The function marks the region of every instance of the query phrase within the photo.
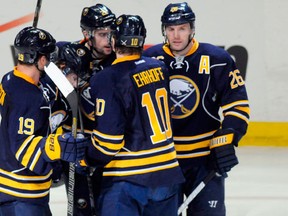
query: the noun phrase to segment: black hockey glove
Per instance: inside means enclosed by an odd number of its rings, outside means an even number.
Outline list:
[[[236,155],[234,146],[238,146],[238,141],[236,137],[233,129],[220,129],[215,132],[211,141],[210,146],[211,161],[212,165],[216,172],[224,177],[227,177],[227,172],[229,172],[232,168],[238,164],[238,160]]]
[[[83,167],[85,166],[79,166],[77,163],[75,169],[76,173],[77,173],[81,175],[88,176],[92,176],[94,172],[96,169],[97,168],[87,167],[89,166]]]
[[[69,133],[68,133],[64,133],[63,135],[55,134],[51,134],[47,137],[46,141],[42,146],[42,152],[44,153],[44,157],[46,161],[51,162],[58,160],[61,160],[69,162],[77,162],[83,159],[85,155],[85,151],[87,146],[92,142],[89,138],[83,138],[85,137],[81,134],[77,134],[77,138],[75,139],[70,131]]]
[[[54,183],[57,184],[58,184],[58,183],[61,179],[61,178],[63,171],[63,166],[61,162],[62,161],[57,161],[53,163],[52,162],[53,172],[51,176],[52,180],[52,188]]]

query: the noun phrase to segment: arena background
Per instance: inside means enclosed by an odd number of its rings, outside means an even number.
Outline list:
[[[196,15],[196,37],[198,41],[212,43],[226,49],[235,59],[237,64],[245,78],[251,106],[251,122],[249,126],[247,135],[241,140],[240,145],[273,146],[288,146],[288,98],[287,93],[288,67],[287,54],[288,42],[287,37],[288,1],[282,0],[271,1],[267,0],[256,0],[252,1],[244,0],[194,0],[188,1]],[[79,24],[82,8],[98,3],[102,3],[108,6],[118,16],[124,13],[129,14],[138,14],[143,18],[148,31],[147,33],[146,46],[162,42],[160,17],[166,5],[170,3],[180,1],[152,0],[107,0],[103,1],[87,0],[43,0],[38,26],[48,31],[58,40],[77,40],[82,38]],[[24,27],[32,24],[37,0],[8,0],[0,8],[0,78],[14,67],[14,63],[11,48],[16,34]]]

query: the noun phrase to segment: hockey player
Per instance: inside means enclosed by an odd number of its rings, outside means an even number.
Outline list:
[[[79,123],[79,130],[83,129],[87,137],[90,137],[93,129],[94,119],[94,101],[91,101],[89,81],[91,75],[110,65],[115,59],[115,54],[112,50],[111,45],[108,40],[108,35],[110,32],[110,26],[115,18],[114,13],[106,6],[102,4],[98,4],[88,7],[84,7],[81,14],[80,25],[84,38],[83,40],[74,42],[72,43],[79,43],[85,46],[90,50],[92,57],[92,69],[89,76],[81,77],[82,79],[78,86],[78,89],[80,97],[80,106],[82,121],[77,121],[82,123],[82,128]],[[97,198],[100,187],[101,169],[97,169],[90,177],[85,176],[85,171],[89,176],[89,169],[83,170],[79,173],[75,173],[74,207],[73,214],[76,216],[95,215],[93,205],[91,209],[92,198],[89,202],[90,197]],[[63,130],[67,131],[71,130],[71,125],[72,119],[68,120],[63,126]],[[64,166],[65,170],[64,175],[65,173],[64,180],[68,186],[68,173],[69,169],[68,166]],[[56,44],[60,47],[67,42],[59,42]],[[89,189],[87,180],[93,182]],[[91,192],[93,192],[93,196],[91,196]],[[80,172],[80,169],[76,170]]]
[[[55,55],[56,48],[54,38],[46,31],[38,28],[30,27],[26,27],[17,34],[14,43],[15,51],[17,55],[18,62],[14,70],[8,73],[4,76],[0,85],[0,143],[1,147],[0,156],[0,216],[19,216],[26,215],[37,216],[41,215],[46,216],[50,216],[51,214],[48,203],[49,201],[49,192],[54,163],[60,160],[71,162],[76,162],[81,159],[84,154],[84,148],[89,140],[80,138],[74,139],[70,132],[62,135],[51,134],[50,122],[52,101],[43,89],[39,80],[45,74],[44,70],[44,66],[52,60]]]
[[[92,58],[90,50],[84,45],[75,43],[67,43],[59,48],[59,52],[56,65],[61,69],[63,73],[69,81],[73,86],[74,88],[78,88],[86,82],[89,77],[90,79],[91,71],[91,66]]]
[[[112,50],[111,45],[108,40],[108,36],[110,32],[110,26],[115,19],[115,14],[106,6],[102,4],[97,4],[93,6],[83,8],[81,16],[80,25],[84,38],[85,39],[79,43],[84,43],[89,48],[92,53],[93,61],[93,71],[94,73],[101,70],[108,65],[111,65],[115,58],[115,54]]]
[[[141,57],[146,34],[146,30],[142,18],[136,15],[120,15],[112,26],[111,39],[112,46],[116,54],[116,59],[111,66],[106,68],[95,75],[90,80],[92,99],[96,103],[95,120],[95,127],[92,134],[93,145],[89,147],[86,160],[89,165],[99,167],[104,167],[102,185],[98,202],[99,216],[118,216],[123,215],[144,216],[175,216],[177,212],[179,185],[184,180],[176,156],[170,124],[170,117],[168,99],[169,79],[166,67],[162,62],[154,59]]]
[[[231,56],[223,49],[207,43],[200,43],[194,38],[195,30],[195,15],[187,2],[169,4],[165,9],[161,18],[162,26],[162,33],[165,39],[165,43],[156,45],[147,50],[142,54],[162,60],[169,68],[170,76],[170,98],[173,104],[171,111],[175,146],[178,160],[186,178],[186,182],[183,186],[183,193],[189,195],[196,186],[214,169],[219,175],[213,178],[189,206],[187,215],[191,216],[198,215],[221,216],[225,215],[224,179],[228,173],[238,162],[235,150],[241,137],[246,133],[250,111],[244,81]],[[223,120],[218,114],[221,109]]]
[[[81,16],[80,25],[84,38],[83,40],[72,43],[79,43],[85,46],[90,50],[92,57],[92,71],[90,72],[90,76],[85,77],[85,81],[82,76],[82,82],[79,89],[81,97],[81,109],[83,116],[83,121],[85,133],[91,135],[93,127],[92,125],[94,120],[94,103],[91,101],[90,92],[89,80],[92,74],[92,73],[96,73],[106,67],[111,65],[115,58],[115,54],[112,50],[111,45],[108,40],[108,35],[110,32],[110,26],[114,20],[115,16],[109,8],[102,4],[97,4],[90,7],[83,8]],[[61,43],[57,43],[60,47],[61,47]],[[67,129],[69,130],[70,127],[69,124]]]
[[[77,43],[66,43],[59,48],[59,53],[57,62],[57,66],[61,69],[63,73],[74,87],[77,89],[79,96],[80,94],[79,89],[83,89],[83,86],[87,84],[87,79],[89,79],[91,74],[91,66],[92,58],[90,50],[85,46],[81,44]],[[92,215],[90,205],[89,198],[89,194],[86,176],[83,176],[85,170],[76,168],[77,172],[79,169],[82,173],[75,173],[74,180],[75,183],[74,188],[74,196],[73,215],[78,216],[83,215]],[[69,180],[69,163],[62,163],[64,171],[63,176],[62,175],[66,187],[66,191],[68,192]],[[78,117],[79,127],[78,131],[84,134],[84,129],[83,116],[79,114]],[[72,118],[71,113],[66,121],[66,128],[69,124],[69,132],[71,129],[71,124]],[[79,102],[79,112],[81,108],[81,104]],[[90,138],[90,134],[85,136]],[[87,169],[87,174],[89,174],[88,171]]]
[[[85,77],[85,80],[82,79],[82,82],[79,89],[81,96],[81,108],[83,116],[83,120],[85,133],[90,135],[93,127],[90,123],[93,123],[94,117],[94,105],[92,101],[91,103],[89,88],[90,90],[89,81],[92,73],[96,73],[106,67],[111,65],[111,64],[115,59],[115,54],[112,50],[111,45],[108,40],[108,35],[110,32],[110,26],[114,20],[115,16],[109,8],[102,4],[97,4],[90,7],[83,8],[81,15],[80,25],[84,38],[83,40],[72,42],[81,44],[85,46],[90,50],[92,57],[92,70],[89,76]],[[64,41],[60,42],[57,42],[57,46],[61,47],[66,44],[71,42]],[[71,129],[71,123],[63,126],[64,129],[69,130]]]

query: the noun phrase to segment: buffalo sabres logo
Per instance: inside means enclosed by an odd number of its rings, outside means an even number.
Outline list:
[[[170,77],[170,98],[172,102],[173,105],[171,109],[172,117],[172,118],[177,119],[181,119],[186,117],[192,114],[198,106],[200,99],[200,93],[198,88],[196,84],[190,79],[184,76],[179,75],[175,75]]]
[[[86,16],[88,14],[89,10],[89,8],[87,7],[83,9],[82,14],[84,16]]]
[[[84,49],[80,48],[78,50],[77,48],[77,52],[76,50],[77,55],[81,57],[85,55],[86,53]]]
[[[44,32],[40,31],[39,33],[39,37],[41,40],[45,40],[46,38],[46,34]]]
[[[123,17],[119,17],[116,21],[116,25],[120,25],[123,21]]]
[[[188,71],[189,67],[189,65],[187,61],[185,60],[184,62],[184,57],[186,56],[177,56],[176,58],[175,56],[175,61],[171,61],[170,63],[170,67],[173,69],[180,69],[184,68],[186,72]]]
[[[82,112],[88,119],[93,120],[94,120],[94,104],[91,100],[91,96],[90,91],[91,91],[91,87],[87,84],[80,90],[81,92],[81,101],[83,105],[83,106],[80,107]]]
[[[107,8],[100,8],[100,12],[102,16],[104,16],[108,15],[109,12]]]
[[[42,88],[42,92],[43,96],[48,103],[50,100],[51,100],[49,96],[50,95],[50,91],[49,88],[41,86],[44,88]]]
[[[88,87],[82,91],[82,95],[86,100],[90,100],[91,98],[91,94],[90,93],[91,87],[90,86]]]
[[[60,110],[56,112],[51,115],[50,120],[50,126],[51,132],[55,132],[56,130],[59,126],[63,120],[66,115],[67,114],[63,111],[60,111]]]
[[[179,8],[176,6],[175,7],[171,7],[170,12],[172,13],[177,12]]]

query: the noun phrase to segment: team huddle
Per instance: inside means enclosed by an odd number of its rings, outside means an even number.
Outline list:
[[[195,198],[187,203],[187,216],[225,216],[225,180],[229,171],[238,164],[236,149],[240,140],[246,133],[249,121],[250,109],[244,81],[232,57],[223,49],[208,43],[198,42],[195,37],[195,14],[187,2],[167,4],[161,17],[161,29],[165,42],[153,46],[145,50],[146,28],[143,19],[138,15],[123,14],[117,17],[106,5],[98,4],[82,9],[80,24],[84,39],[72,41],[58,41],[46,30],[35,27],[25,27],[15,37],[14,44],[17,63],[13,70],[3,76],[0,87],[0,216],[52,216],[49,205],[49,189],[65,183],[68,202],[67,216],[172,216],[181,215],[183,210],[179,208],[205,177],[212,176]],[[47,70],[49,64],[56,64],[58,72],[65,76],[77,93],[73,102],[49,74]]]

